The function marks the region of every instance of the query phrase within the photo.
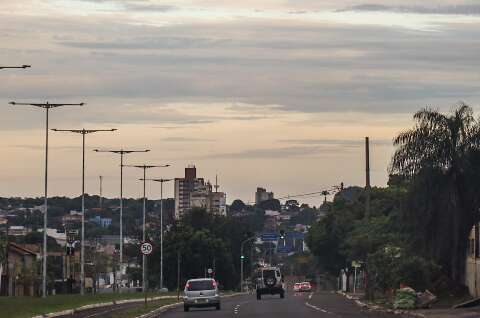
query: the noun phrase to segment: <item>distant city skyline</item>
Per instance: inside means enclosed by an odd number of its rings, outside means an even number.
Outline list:
[[[32,65],[30,69],[0,69],[0,196],[41,197],[43,192],[44,138],[43,132],[44,114],[29,108],[13,108],[7,102],[86,102],[82,109],[59,109],[50,114],[50,127],[55,128],[118,128],[116,135],[99,135],[89,141],[87,150],[86,193],[98,194],[98,175],[104,176],[103,191],[105,197],[119,197],[119,173],[118,158],[92,151],[97,148],[151,149],[151,153],[128,156],[127,164],[171,164],[170,169],[152,173],[151,178],[182,178],[185,166],[195,163],[200,176],[213,183],[218,173],[220,190],[226,192],[229,204],[236,198],[254,203],[256,187],[262,187],[274,192],[276,197],[319,191],[344,182],[345,186],[364,185],[364,136],[371,137],[372,186],[385,186],[388,178],[387,170],[393,149],[391,141],[397,133],[412,127],[412,113],[427,106],[446,111],[461,100],[479,111],[480,85],[478,54],[480,45],[480,4],[476,1],[441,0],[425,3],[409,0],[338,1],[290,0],[241,1],[181,0],[162,1],[148,0],[20,0],[3,2],[0,8],[0,65]],[[50,140],[49,196],[77,196],[81,194],[81,144],[77,137],[51,134]],[[125,171],[124,197],[142,197],[139,171]],[[160,185],[149,184],[148,198],[160,198]],[[324,199],[320,196],[300,200],[318,206]],[[164,197],[173,197],[173,183],[164,187]]]

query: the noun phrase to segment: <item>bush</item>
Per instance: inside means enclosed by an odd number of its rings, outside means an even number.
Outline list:
[[[396,267],[395,272],[397,279],[397,286],[401,283],[405,284],[409,286],[418,291],[423,291],[429,288],[432,284],[432,278],[436,276],[436,275],[440,269],[436,264],[421,257],[417,256],[410,256],[406,255],[400,259]]]

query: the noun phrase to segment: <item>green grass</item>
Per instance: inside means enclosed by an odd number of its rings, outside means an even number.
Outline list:
[[[154,301],[156,302],[148,303],[146,307],[144,304],[142,304],[134,308],[127,309],[120,312],[112,312],[112,313],[105,316],[103,317],[108,318],[134,318],[139,316],[150,312],[162,306],[170,304],[177,302],[177,300],[175,299],[165,299],[167,300]]]
[[[64,295],[50,296],[45,299],[37,297],[0,297],[0,318],[28,318],[37,315],[77,308],[86,305],[107,302],[111,302],[114,300],[137,299],[143,298],[143,293],[123,293],[121,294],[107,294],[87,295],[82,296],[78,295]],[[172,296],[177,294],[175,293],[164,293],[160,294],[156,293],[149,293],[147,297],[166,296],[164,295]]]

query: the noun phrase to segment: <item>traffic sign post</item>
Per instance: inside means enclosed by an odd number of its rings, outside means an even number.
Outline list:
[[[140,252],[144,255],[150,255],[152,253],[153,249],[153,248],[152,244],[148,242],[145,242],[141,244],[140,248]]]
[[[352,266],[354,269],[354,276],[353,293],[357,292],[356,291],[357,279],[357,269],[361,267],[361,262],[359,261],[352,261]]]
[[[144,261],[146,261],[146,256],[150,255],[153,251],[153,246],[151,243],[147,242],[143,242],[140,246],[140,251],[145,257],[144,256]],[[144,294],[145,299],[144,300],[145,306],[147,306],[147,291],[144,285]],[[145,284],[145,279],[143,283],[144,284]]]

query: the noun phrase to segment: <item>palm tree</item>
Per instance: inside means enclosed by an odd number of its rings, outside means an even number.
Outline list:
[[[436,250],[441,250],[435,256],[443,255],[443,261],[450,258],[449,271],[450,277],[457,282],[462,278],[465,251],[469,233],[472,227],[478,220],[478,192],[473,194],[468,184],[473,174],[478,172],[478,166],[473,162],[480,149],[480,124],[473,116],[473,109],[461,102],[450,114],[443,114],[435,110],[424,109],[414,114],[415,124],[414,128],[399,134],[394,140],[394,144],[397,148],[392,159],[390,170],[390,174],[398,174],[411,180],[416,186],[417,193],[411,193],[411,197],[416,197],[418,205],[413,205],[415,219],[430,218],[419,231],[424,231],[426,235],[430,235],[431,239],[425,248],[434,254]],[[427,181],[437,177],[437,183],[433,185]],[[449,231],[445,232],[445,227],[449,227]],[[423,196],[420,200],[419,193]],[[425,187],[430,188],[425,191]]]

